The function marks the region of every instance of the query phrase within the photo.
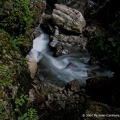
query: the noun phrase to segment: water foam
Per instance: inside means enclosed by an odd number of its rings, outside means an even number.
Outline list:
[[[34,39],[33,43],[33,47],[30,52],[29,54],[38,62],[41,62],[42,59],[42,64],[48,69],[46,70],[45,71],[45,75],[46,73],[49,77],[50,73],[52,76],[51,80],[55,78],[57,81],[62,80],[60,81],[68,82],[72,80],[77,79],[79,80],[81,85],[85,85],[86,83],[86,79],[91,78],[89,77],[104,76],[110,76],[111,74],[111,73],[106,71],[106,72],[97,71],[98,68],[99,70],[99,66],[89,66],[88,63],[89,59],[89,55],[88,53],[84,53],[80,52],[78,53],[65,55],[60,57],[54,57],[50,54],[49,53],[48,45],[49,41],[49,36],[45,33],[42,31],[41,30],[41,35],[38,37]],[[91,76],[89,76],[89,71],[93,71],[91,70],[96,70],[95,74],[91,74]],[[44,68],[43,69],[44,71]]]

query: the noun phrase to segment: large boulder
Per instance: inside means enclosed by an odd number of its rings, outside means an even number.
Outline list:
[[[56,4],[55,5],[55,9],[53,11],[52,15],[52,19],[55,24],[56,25],[61,28],[65,29],[65,30],[77,33],[81,33],[81,31],[82,33],[84,26],[85,28],[86,22],[84,18],[80,12],[78,10],[74,9],[71,8],[64,5]]]
[[[52,15],[48,14],[46,14],[43,16],[43,20],[41,26],[42,29],[47,33],[51,35],[50,38],[50,46],[55,49],[55,54],[56,56],[60,56],[66,54],[75,52],[81,50],[86,50],[87,38],[87,37],[80,33],[84,32],[83,31],[86,24],[86,22],[84,18],[80,12],[78,10],[74,9],[71,8],[61,4],[55,4],[55,8],[52,13]]]

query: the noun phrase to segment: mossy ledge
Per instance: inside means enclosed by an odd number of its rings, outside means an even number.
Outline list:
[[[0,119],[3,120],[3,119],[10,120],[14,120],[16,119],[24,113],[25,109],[25,104],[27,101],[27,96],[31,81],[30,75],[28,69],[25,58],[24,56],[25,56],[31,47],[33,38],[32,33],[34,32],[34,28],[38,25],[42,12],[44,8],[44,4],[40,1],[42,0],[37,0],[32,3],[28,0],[4,0],[0,1],[0,52]],[[18,104],[18,100],[23,100],[22,105]]]

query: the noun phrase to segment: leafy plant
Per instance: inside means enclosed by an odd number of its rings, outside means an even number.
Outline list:
[[[2,120],[4,115],[4,117],[7,116],[8,116],[6,111],[5,111],[4,104],[3,106],[2,102],[0,102],[0,119]],[[3,112],[4,110],[5,112]]]
[[[31,108],[29,109],[28,110],[23,116],[19,117],[19,119],[17,120],[38,120],[39,118],[37,114],[37,111],[35,109]]]
[[[10,50],[17,51],[19,51],[19,46],[23,44],[23,41],[19,38],[15,37],[11,37],[8,33],[3,30],[0,29],[0,45],[1,53],[4,49],[8,54]],[[2,56],[2,53],[1,54]]]
[[[20,97],[21,98],[16,98],[15,101],[16,107],[15,111],[20,113],[20,107],[22,107],[25,103],[26,105],[26,103],[29,99],[27,95],[22,94]]]
[[[4,92],[7,90],[5,88],[9,86],[9,87],[14,85],[11,84],[14,82],[12,82],[15,76],[15,73],[11,71],[10,70],[7,66],[3,65],[1,65],[0,68],[0,118],[1,120],[6,119],[12,118],[10,117],[12,116],[13,118],[12,114],[13,116],[13,113],[9,114],[10,109],[11,111],[10,106],[8,111],[8,107],[7,109],[8,105],[11,105],[7,103],[9,102],[7,101],[10,101],[9,95],[7,95],[11,93],[9,92],[10,93]]]
[[[21,51],[24,52],[23,48],[29,42],[30,38],[30,33],[31,33],[34,22],[33,21],[33,15],[35,11],[35,9],[31,9],[30,2],[30,0],[3,0],[1,1],[0,2],[0,119],[14,119],[13,117],[14,116],[15,118],[22,115],[25,111],[25,107],[28,101],[28,95],[23,95],[28,93],[28,92],[30,76],[27,70],[28,70],[25,59],[23,57]],[[30,117],[31,119],[32,117],[32,113],[28,112],[30,113],[26,115]],[[17,98],[15,97],[20,95],[18,94],[22,94],[21,96]],[[17,86],[19,90],[17,91]],[[13,116],[12,117],[12,112],[13,114]],[[15,87],[15,92],[14,90]]]
[[[16,107],[15,112],[19,113],[20,117],[19,116],[18,120],[38,120],[38,118],[37,111],[35,109],[31,108],[28,109],[27,112],[26,112],[22,115],[23,110],[22,112],[20,111],[22,106],[26,105],[26,103],[29,99],[27,95],[22,94],[18,99],[17,97],[15,101]]]
[[[11,46],[12,47],[16,50],[19,51],[19,46],[23,44],[22,40],[14,38],[12,39],[11,40],[10,38],[9,43]]]
[[[27,115],[28,113],[29,120],[37,120],[38,119],[37,112],[35,109],[31,108],[29,109],[28,110]]]

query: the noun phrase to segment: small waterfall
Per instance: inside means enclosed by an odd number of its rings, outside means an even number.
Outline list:
[[[74,57],[70,55],[67,56],[65,55],[61,57],[55,58],[47,54],[44,54],[42,60],[41,59],[43,67],[48,68],[46,69],[43,68],[42,70],[46,72],[47,76],[48,74],[52,77],[50,79],[51,81],[49,82],[56,84],[57,84],[57,80],[59,84],[59,80],[65,83],[75,79],[78,79],[80,81],[81,85],[85,85],[86,83],[85,81],[88,77],[87,70],[89,69],[87,64],[85,64],[81,62]]]
[[[32,56],[38,63],[42,57],[43,53],[47,52],[48,48],[47,50],[47,46],[49,42],[49,36],[41,31],[41,35],[34,39],[33,44],[33,48],[31,50],[29,54],[31,55],[29,56]]]
[[[89,58],[89,54],[84,52],[75,53],[61,56],[62,57],[53,57],[51,53],[50,55],[50,50],[48,45],[49,41],[49,35],[48,35],[41,30],[41,35],[38,37],[34,39],[33,43],[33,47],[30,52],[29,55],[33,57],[39,65],[42,70],[47,77],[48,75],[49,80],[46,81],[56,84],[60,82],[58,81],[61,81],[65,83],[75,79],[77,79],[81,82],[79,83],[84,86],[86,83],[86,79],[98,76],[110,76],[113,74],[108,71],[100,71],[100,70],[99,66],[89,66],[88,64]],[[95,72],[90,72],[93,71]]]

